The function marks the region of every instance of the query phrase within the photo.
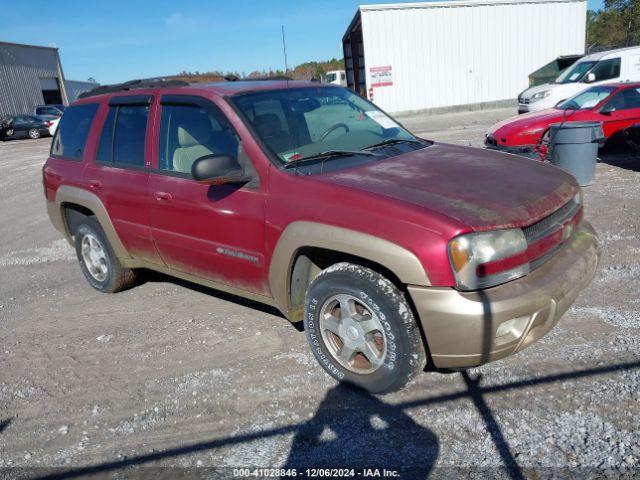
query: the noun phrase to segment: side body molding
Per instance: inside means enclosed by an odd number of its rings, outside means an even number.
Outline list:
[[[131,257],[122,243],[101,200],[94,194],[81,188],[67,185],[62,185],[57,190],[54,202],[47,201],[47,210],[51,220],[54,225],[65,237],[69,243],[73,246],[73,240],[66,221],[63,210],[65,203],[69,203],[79,205],[92,211],[95,215],[107,237],[117,257],[126,263]]]
[[[269,284],[272,296],[280,309],[291,320],[301,320],[300,313],[292,310],[290,298],[291,284],[291,275],[297,251],[304,247],[317,247],[363,258],[382,265],[394,273],[404,284],[431,286],[430,281],[419,259],[410,251],[398,245],[381,238],[360,232],[326,224],[304,221],[297,221],[288,225],[282,233],[276,245],[271,259],[269,271]]]

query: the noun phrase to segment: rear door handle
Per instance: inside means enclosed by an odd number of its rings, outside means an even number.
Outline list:
[[[172,195],[170,193],[164,192],[155,192],[155,196],[158,201],[168,201],[172,199]]]
[[[102,183],[100,181],[96,180],[90,180],[88,183],[89,188],[93,190],[97,190],[101,188],[102,187]]]

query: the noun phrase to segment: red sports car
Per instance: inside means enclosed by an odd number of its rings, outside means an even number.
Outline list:
[[[559,104],[554,108],[512,117],[496,124],[491,127],[486,134],[485,143],[489,148],[495,148],[513,153],[521,153],[533,150],[547,132],[550,124],[564,121],[595,121],[602,122],[605,137],[609,139],[629,127],[640,122],[640,83],[613,84],[594,86]]]

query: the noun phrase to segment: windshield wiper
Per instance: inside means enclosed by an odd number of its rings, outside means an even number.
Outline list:
[[[382,156],[376,153],[365,151],[337,150],[329,150],[297,159],[289,162],[282,168],[287,169],[295,167],[303,163],[307,163],[322,160],[324,161],[331,158],[335,158],[360,155],[371,156]]]
[[[425,141],[416,140],[412,139],[407,139],[396,138],[392,139],[388,139],[383,141],[363,148],[362,150],[365,151],[380,147],[388,146],[400,143],[409,143],[413,144],[426,145]]]

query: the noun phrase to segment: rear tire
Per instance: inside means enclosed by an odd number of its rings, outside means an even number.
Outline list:
[[[39,130],[37,129],[30,129],[28,132],[29,137],[32,139],[36,139],[40,138],[41,135]]]
[[[92,287],[104,293],[115,293],[132,287],[136,281],[136,272],[122,266],[113,251],[98,221],[93,217],[86,217],[77,227],[74,233],[75,248],[82,272]]]
[[[386,393],[400,389],[426,364],[426,355],[420,332],[411,309],[403,293],[390,281],[371,269],[348,263],[340,263],[323,270],[310,285],[306,293],[304,322],[308,341],[314,355],[322,367],[336,380],[354,385],[373,393]]]

